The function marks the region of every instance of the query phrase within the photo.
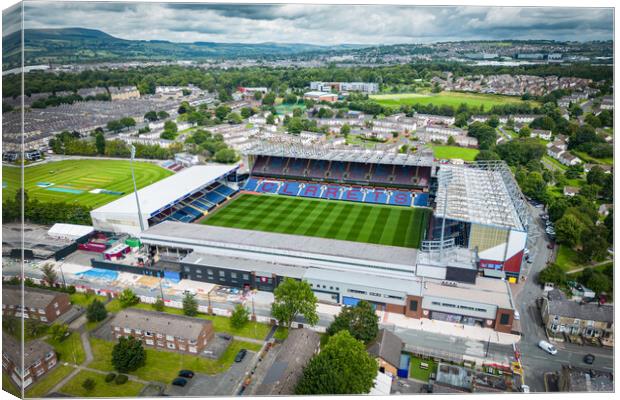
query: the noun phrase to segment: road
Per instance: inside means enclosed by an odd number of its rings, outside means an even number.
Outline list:
[[[522,355],[522,362],[524,367],[526,384],[530,386],[531,391],[536,392],[544,391],[543,373],[560,370],[562,364],[568,363],[578,366],[586,366],[582,360],[584,355],[590,353],[595,355],[596,359],[592,367],[604,371],[613,371],[613,351],[589,346],[581,346],[568,343],[560,343],[556,345],[558,352],[555,356],[549,355],[538,347],[538,341],[547,340],[539,310],[536,305],[536,299],[543,295],[542,287],[536,282],[536,275],[542,270],[553,255],[553,251],[546,247],[550,242],[544,231],[544,225],[540,217],[542,210],[530,206],[533,219],[529,238],[534,238],[529,245],[532,264],[528,264],[527,278],[516,291],[515,299],[520,315],[520,320],[522,328],[522,338],[519,344],[519,349]]]

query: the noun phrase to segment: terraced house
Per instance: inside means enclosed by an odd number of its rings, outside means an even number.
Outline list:
[[[23,375],[20,367],[22,364],[22,353],[21,344],[11,336],[7,335],[3,335],[2,340],[2,362],[3,372],[10,376],[15,383],[19,386],[27,387],[39,379],[57,364],[57,358],[54,349],[48,344],[40,340],[33,340],[25,343],[24,346],[23,360],[24,364]]]
[[[141,341],[147,346],[155,347],[195,354],[202,352],[214,335],[214,331],[211,321],[182,316],[172,315],[160,312],[154,312],[136,309],[127,309],[118,313],[111,322],[113,338],[127,337],[131,336]]]
[[[62,315],[70,310],[71,306],[69,296],[65,293],[35,288],[24,288],[23,307],[22,306],[21,286],[13,286],[3,285],[2,296],[2,300],[3,316],[11,316],[22,317],[49,323],[53,322]]]

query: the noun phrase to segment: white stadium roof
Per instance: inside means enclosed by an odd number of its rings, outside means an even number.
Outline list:
[[[162,209],[168,207],[201,188],[212,183],[225,176],[238,167],[237,165],[207,165],[203,166],[195,166],[191,167],[153,184],[138,190],[140,205],[142,214],[151,216],[158,212]],[[133,192],[117,200],[107,204],[93,211],[99,213],[137,213],[137,208],[135,196]]]

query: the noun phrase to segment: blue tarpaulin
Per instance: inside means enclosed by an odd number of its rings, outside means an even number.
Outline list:
[[[398,377],[404,378],[408,378],[409,376],[410,356],[406,354],[401,354],[400,363],[397,373]]]

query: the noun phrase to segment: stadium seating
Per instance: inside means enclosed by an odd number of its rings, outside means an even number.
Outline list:
[[[322,193],[321,198],[328,199],[340,199],[342,195],[342,193],[345,188],[337,185],[327,185]]]
[[[419,193],[414,197],[414,201],[413,205],[415,206],[428,207],[429,203],[429,194],[427,193]]]
[[[285,172],[289,175],[292,176],[302,177],[307,164],[308,160],[304,159],[295,159],[291,161],[290,160],[288,167],[288,171]]]
[[[367,176],[369,172],[369,164],[354,163],[350,163],[349,172],[348,176],[345,180],[356,181],[369,181]]]
[[[312,160],[309,166],[307,173],[307,177],[313,178],[317,178],[321,179],[325,177],[325,174],[327,170],[328,165],[328,161],[322,160]]]
[[[305,197],[310,197],[317,198],[321,197],[322,187],[320,184],[312,184],[306,183],[301,189],[299,193],[300,196]]]
[[[283,158],[281,157],[270,157],[266,163],[263,172],[269,174],[276,174],[280,175],[282,174],[285,163]]]
[[[219,185],[215,190],[215,191],[224,196],[228,197],[235,193],[237,191],[226,185]]]
[[[388,204],[393,205],[407,206],[411,206],[412,202],[412,196],[411,192],[401,191],[392,191],[390,195]]]
[[[393,165],[377,164],[374,169],[371,177],[371,181],[377,183],[387,183],[391,182],[390,177],[392,173]]]
[[[327,180],[328,179],[337,181],[341,181],[343,178],[344,174],[346,170],[347,163],[336,161],[332,161],[328,173],[330,174],[326,175]]]
[[[281,182],[270,180],[264,180],[257,188],[256,192],[271,193],[277,193],[280,187]]]
[[[369,190],[366,194],[365,199],[364,197],[364,202],[369,203],[383,204],[387,204],[388,202],[388,195],[384,190],[380,190],[376,189],[374,190]]]
[[[297,196],[299,193],[301,185],[299,182],[289,181],[283,183],[278,191],[278,194],[294,196]]]
[[[253,178],[249,178],[246,182],[243,188],[244,190],[251,191],[255,191],[260,182],[259,181],[258,179]]]

